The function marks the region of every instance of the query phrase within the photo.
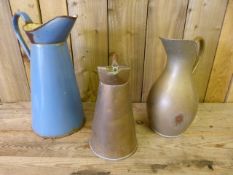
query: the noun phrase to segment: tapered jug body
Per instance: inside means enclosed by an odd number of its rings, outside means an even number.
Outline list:
[[[112,160],[116,160],[123,159],[131,155],[135,152],[137,143],[136,142],[136,136],[135,131],[133,114],[130,100],[128,84],[129,70],[129,66],[118,66],[116,67],[109,66],[105,67],[98,67],[98,71],[100,80],[98,94],[92,127],[92,135],[90,141],[90,146],[94,153],[98,156],[102,158]]]
[[[62,17],[62,19],[56,18],[45,24],[40,26],[34,25],[28,15],[22,12],[21,12],[14,15],[13,20],[13,24],[16,35],[24,50],[30,60],[31,89],[32,111],[32,128],[37,135],[44,137],[61,137],[72,133],[80,128],[84,121],[84,116],[80,97],[72,64],[66,41],[66,39],[69,33],[60,32],[60,36],[54,32],[56,36],[52,36],[51,34],[46,32],[47,27],[50,29],[53,23],[63,23],[65,19],[69,21],[73,18],[73,22],[70,27],[71,28],[75,22],[74,18],[66,17],[68,18]],[[19,30],[18,20],[21,16],[26,24],[24,27],[30,35],[31,45],[30,49],[25,43]],[[30,26],[37,27],[29,30]],[[60,25],[61,28],[67,27]],[[43,38],[43,42],[39,41]],[[58,40],[62,42],[55,42]]]

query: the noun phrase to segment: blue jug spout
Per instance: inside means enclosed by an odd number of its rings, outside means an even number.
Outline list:
[[[29,38],[29,40],[33,43],[47,44],[63,42],[66,41],[67,37],[68,37],[75,22],[77,18],[78,17],[66,16],[60,16],[56,17],[43,24],[32,23],[28,23],[22,27]]]
[[[19,12],[15,13],[12,20],[13,28],[15,32],[16,36],[29,59],[30,59],[30,50],[22,35],[20,31],[19,24],[19,18],[22,18],[25,24],[23,28],[29,38],[30,42],[34,44],[51,44],[56,43],[65,42],[67,38],[70,33],[73,26],[77,18],[78,17],[66,16],[59,16],[43,24],[33,23],[33,22],[29,16],[24,12]]]

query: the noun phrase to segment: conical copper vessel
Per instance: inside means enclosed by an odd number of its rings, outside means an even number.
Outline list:
[[[93,152],[98,156],[102,158],[112,160],[116,160],[123,159],[133,154],[136,150],[137,145],[136,138],[134,122],[133,114],[130,100],[128,82],[129,75],[130,69],[128,66],[121,66],[117,64],[116,60],[114,60],[112,66],[102,67],[98,67],[99,78],[100,80],[98,93],[94,116],[92,127],[92,135],[90,141],[90,146]]]
[[[165,39],[161,38],[163,44],[168,57],[167,58],[167,64],[165,70],[159,78],[152,87],[149,94],[147,102],[147,108],[150,126],[154,131],[163,136],[170,137],[177,136],[184,132],[188,128],[192,122],[196,115],[197,110],[198,106],[198,94],[196,93],[195,86],[192,79],[192,74],[196,67],[199,61],[197,58],[199,58],[198,55],[202,52],[204,43],[202,39],[198,38],[194,40],[183,40]]]

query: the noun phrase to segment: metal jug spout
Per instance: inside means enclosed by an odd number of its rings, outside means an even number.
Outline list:
[[[29,40],[33,43],[47,44],[63,42],[65,41],[70,33],[73,26],[75,22],[77,17],[67,16],[60,16],[56,17],[43,24],[39,24],[31,22],[32,23],[27,23],[22,27],[29,38]]]
[[[128,79],[129,79],[129,75],[130,69],[128,66],[124,65],[119,65],[117,61],[117,56],[114,52],[112,55],[112,65],[103,67],[101,66],[98,67],[99,78],[101,83],[112,85],[118,85],[122,84],[127,83]]]
[[[101,82],[105,84],[114,85],[118,85],[126,83],[128,81],[130,68],[127,66],[122,65],[120,66],[114,66],[98,67],[98,69],[100,81]]]
[[[195,58],[198,54],[198,46],[196,42],[192,40],[174,39],[169,39],[159,37],[162,42],[166,52],[169,58],[171,54],[174,57],[172,58],[181,57],[187,58],[188,57]]]

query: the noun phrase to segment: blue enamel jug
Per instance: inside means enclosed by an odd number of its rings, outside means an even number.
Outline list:
[[[16,34],[17,38],[22,46],[30,61],[31,69],[31,89],[32,111],[32,128],[37,135],[44,137],[59,137],[71,134],[82,126],[84,122],[84,115],[79,92],[69,52],[67,45],[66,40],[75,22],[76,17],[62,16],[55,18],[42,25],[34,23],[27,14],[23,12],[18,12],[13,17],[13,27]],[[31,42],[30,50],[24,40],[20,32],[18,23],[20,16],[25,23],[23,29]]]

